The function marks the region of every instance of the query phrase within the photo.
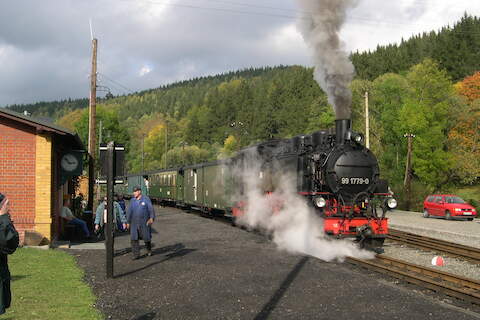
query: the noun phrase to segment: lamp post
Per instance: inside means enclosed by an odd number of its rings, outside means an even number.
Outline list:
[[[185,165],[185,153],[184,148],[185,150],[185,145],[188,145],[188,143],[184,141],[183,140],[180,144],[182,147],[182,165]]]

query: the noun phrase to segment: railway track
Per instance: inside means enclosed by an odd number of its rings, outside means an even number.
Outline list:
[[[380,272],[432,290],[465,301],[478,305],[480,305],[480,282],[434,269],[413,264],[382,255],[377,255],[375,259],[371,260],[365,260],[348,257],[347,261],[353,264]]]
[[[397,230],[390,229],[387,238],[391,240],[404,243],[410,246],[422,249],[426,249],[433,250],[445,253],[451,256],[462,258],[480,264],[480,249],[446,241],[419,235]]]

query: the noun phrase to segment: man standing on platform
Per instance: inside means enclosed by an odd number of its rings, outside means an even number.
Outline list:
[[[133,259],[138,259],[140,255],[140,251],[139,240],[140,238],[144,240],[148,256],[152,256],[151,235],[151,225],[153,224],[155,217],[155,213],[151,201],[148,196],[143,195],[140,186],[135,186],[133,189],[133,197],[131,198],[129,206],[127,210],[127,228],[130,228],[131,240]]]

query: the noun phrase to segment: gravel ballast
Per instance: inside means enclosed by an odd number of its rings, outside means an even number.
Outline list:
[[[461,220],[447,220],[439,218],[424,218],[422,214],[423,213],[395,210],[386,214],[389,219],[389,227],[391,228],[439,239],[458,243],[469,246],[480,248],[480,219],[474,219],[473,221]]]

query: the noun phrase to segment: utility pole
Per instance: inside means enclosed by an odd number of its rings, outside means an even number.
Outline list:
[[[142,134],[142,151],[141,155],[142,163],[142,172],[144,172],[144,134]]]
[[[102,138],[103,124],[101,119],[99,122],[99,144],[102,144]]]
[[[94,191],[95,175],[95,170],[94,163],[95,165],[96,143],[96,132],[95,128],[96,118],[96,104],[97,72],[97,39],[92,38],[92,60],[90,82],[90,89],[89,112],[89,135],[88,142],[89,164],[89,184],[88,209],[93,211],[93,195]]]
[[[366,147],[369,148],[370,148],[369,137],[369,94],[367,90],[365,93],[365,114],[366,132]]]
[[[168,123],[169,122],[165,121],[166,126],[165,127],[165,168],[167,168],[167,159],[168,143]]]
[[[188,144],[184,141],[181,142],[182,148],[182,165],[185,165],[185,145]]]
[[[406,171],[405,172],[404,184],[406,199],[406,210],[408,211],[410,210],[411,200],[411,193],[412,163],[413,141],[413,137],[414,139],[415,135],[411,133],[407,133],[403,136],[406,137],[408,142],[407,153]]]

